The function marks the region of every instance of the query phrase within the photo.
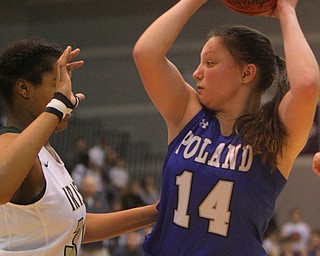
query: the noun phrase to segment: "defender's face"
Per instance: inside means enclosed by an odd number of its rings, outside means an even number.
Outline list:
[[[57,75],[56,71],[56,67],[54,64],[54,68],[52,72],[47,73],[43,74],[41,83],[39,86],[35,86],[34,89],[33,99],[34,101],[35,107],[37,111],[35,118],[42,113],[47,105],[51,100],[53,97],[56,90],[56,81]],[[68,115],[62,120],[61,120],[57,127],[56,126],[55,132],[59,132],[65,129],[67,125],[67,121],[70,117],[70,115]]]

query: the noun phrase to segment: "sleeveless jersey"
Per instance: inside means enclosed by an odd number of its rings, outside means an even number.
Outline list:
[[[61,160],[58,163],[43,146],[38,156],[41,163],[46,183],[46,188],[43,196],[37,202],[27,205],[18,205],[10,202],[0,206],[0,256],[7,256],[20,255],[27,256],[67,256],[69,255],[76,256],[79,251],[80,246],[84,232],[86,210],[81,196],[64,166]],[[5,127],[5,131],[17,132]]]
[[[285,179],[280,172],[262,164],[259,157],[254,156],[251,145],[242,145],[235,133],[227,137],[221,134],[219,123],[212,111],[202,108],[181,132],[168,146],[168,152],[163,166],[161,198],[158,206],[159,214],[157,222],[144,242],[145,255],[178,256],[258,256],[267,255],[262,246],[263,235],[274,212],[275,202],[286,183]]]

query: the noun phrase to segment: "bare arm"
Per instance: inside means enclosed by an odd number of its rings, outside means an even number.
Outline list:
[[[282,158],[279,157],[279,168],[287,178],[293,161],[303,148],[307,140],[313,121],[317,104],[319,92],[319,67],[314,55],[303,33],[299,24],[295,9],[298,0],[278,0],[276,14],[279,19],[284,41],[284,48],[287,68],[287,72],[291,87],[289,91],[283,99],[279,107],[279,111],[280,117],[284,124],[288,132],[287,147]]]
[[[0,155],[0,204],[4,204],[11,200],[12,196],[18,189],[24,180],[34,164],[34,163],[41,148],[43,146],[50,136],[59,122],[59,119],[54,115],[47,113],[43,113],[27,128],[20,134],[6,134],[1,136],[0,143],[0,151],[2,152]]]
[[[314,156],[312,164],[312,169],[315,174],[319,176],[320,176],[320,152],[317,152]]]
[[[189,113],[188,109],[191,101],[197,102],[195,91],[186,83],[178,70],[165,56],[178,36],[180,32],[189,19],[207,0],[181,0],[175,5],[161,16],[144,32],[135,45],[133,54],[136,65],[147,93],[166,121],[169,131],[170,138],[170,128],[179,127],[186,113],[193,115],[200,107],[199,102],[196,106],[197,109]]]
[[[110,213],[100,214],[95,214],[87,213],[86,218],[86,230],[84,238],[83,243],[86,243],[98,241],[115,237],[120,235],[126,233],[149,226],[155,223],[157,218],[158,213],[155,204],[148,206],[140,207],[127,210]]]

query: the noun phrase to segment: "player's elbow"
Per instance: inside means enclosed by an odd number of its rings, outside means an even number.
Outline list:
[[[298,97],[303,97],[307,99],[308,101],[315,100],[313,101],[318,101],[318,97],[320,96],[320,79],[318,74],[312,74],[305,76],[297,81],[296,82],[295,80],[295,84],[299,84],[301,86],[295,86],[293,85],[294,83],[292,83],[291,88],[292,92],[300,96]]]
[[[133,50],[133,58],[136,64],[138,64],[144,59],[148,57],[148,52],[147,50],[141,43],[137,42],[134,47]]]
[[[135,45],[132,52],[134,61],[138,67],[140,66],[147,65],[147,66],[157,62],[158,60],[162,60],[165,55],[165,51],[160,47],[155,44],[149,42],[145,42],[142,40],[138,40],[138,41]]]

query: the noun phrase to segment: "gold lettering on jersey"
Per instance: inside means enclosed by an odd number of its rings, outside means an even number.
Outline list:
[[[193,162],[201,163],[210,166],[231,170],[246,172],[250,170],[253,160],[253,151],[252,146],[248,145],[244,146],[240,144],[235,145],[231,144],[226,147],[226,143],[221,143],[217,146],[213,152],[208,150],[208,146],[212,144],[212,141],[208,138],[202,138],[199,136],[195,135],[190,130],[176,150],[174,154],[178,154],[182,150],[182,155],[185,159],[189,159],[193,158]],[[226,155],[224,159],[222,159],[222,153],[226,151]],[[237,166],[237,160],[240,156],[240,165]]]
[[[74,256],[78,255],[78,247],[82,240],[84,236],[85,230],[85,225],[84,220],[82,217],[79,221],[78,219],[78,224],[74,232],[73,231],[74,236],[71,245],[66,245],[64,251],[64,255],[67,256]]]
[[[81,207],[84,203],[82,198],[75,184],[73,183],[71,183],[71,184],[62,188],[71,206],[73,211],[74,211]]]

